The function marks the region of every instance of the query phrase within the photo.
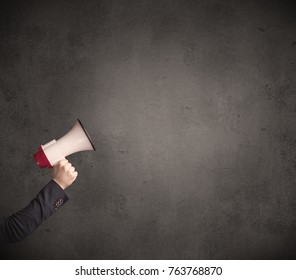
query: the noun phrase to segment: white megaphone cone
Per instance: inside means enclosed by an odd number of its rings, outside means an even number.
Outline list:
[[[34,154],[34,159],[41,169],[42,168],[46,167],[50,168],[63,159],[67,156],[76,152],[90,150],[95,151],[95,148],[87,132],[78,118],[76,122],[70,131],[57,141],[55,139],[46,144],[39,147],[38,152]]]

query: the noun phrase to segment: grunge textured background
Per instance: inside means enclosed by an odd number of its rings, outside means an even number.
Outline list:
[[[76,154],[68,158],[79,171],[79,178],[67,191],[70,201],[41,226],[37,231],[23,242],[6,246],[0,250],[4,258],[23,259],[287,259],[296,257],[296,124],[296,10],[292,1],[147,0],[59,1],[0,1],[0,151],[0,215],[9,215],[25,206],[30,200],[51,178],[51,170],[40,170],[35,164],[32,157],[39,145],[61,137],[79,117],[94,141],[97,151]]]

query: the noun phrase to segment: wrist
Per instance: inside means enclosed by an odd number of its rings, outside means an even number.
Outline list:
[[[67,186],[62,182],[57,179],[53,178],[54,181],[64,190],[65,190]]]

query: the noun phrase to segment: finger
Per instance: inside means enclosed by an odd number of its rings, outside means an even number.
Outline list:
[[[72,173],[76,170],[75,169],[72,165],[69,170],[70,173]]]
[[[61,159],[63,160],[59,161],[58,165],[63,166],[67,164],[68,162],[68,160],[66,159]]]
[[[73,171],[73,176],[76,178],[78,176],[78,172],[76,170],[74,173]]]
[[[70,164],[69,162],[65,164],[64,167],[65,171],[69,171],[72,166],[71,163]]]

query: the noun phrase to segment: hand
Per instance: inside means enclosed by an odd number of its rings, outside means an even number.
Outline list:
[[[65,159],[60,161],[53,167],[53,171],[52,178],[62,189],[64,189],[71,185],[75,180],[78,175],[77,171],[75,171],[75,169],[67,159]]]

